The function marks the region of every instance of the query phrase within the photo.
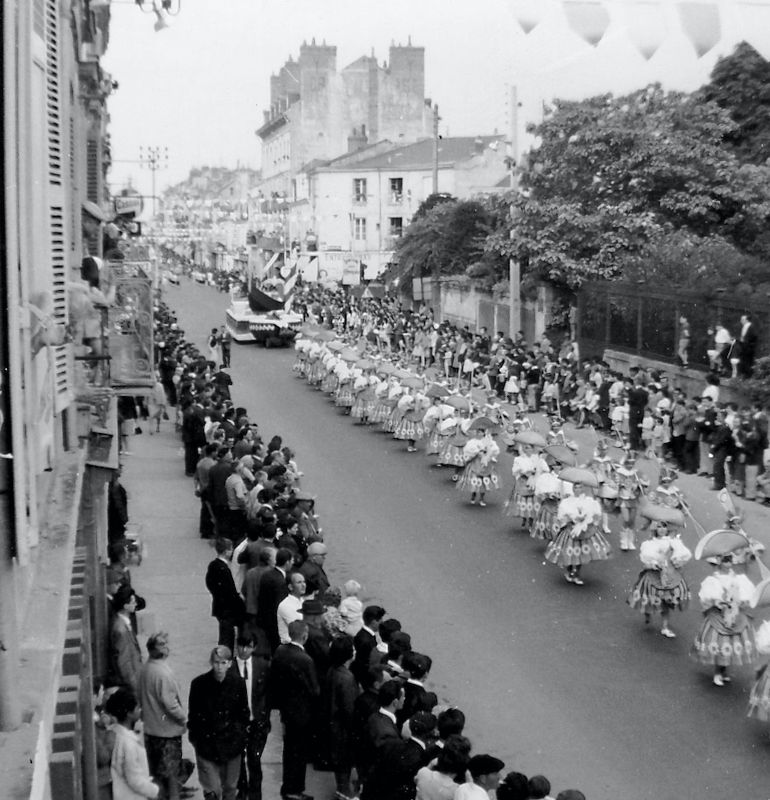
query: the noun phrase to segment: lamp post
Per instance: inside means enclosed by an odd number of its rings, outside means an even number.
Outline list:
[[[150,169],[152,176],[152,198],[153,202],[152,215],[154,219],[156,212],[156,172],[160,169],[164,169],[168,167],[168,147],[152,146],[144,147],[140,145],[139,152],[139,162],[140,166]]]

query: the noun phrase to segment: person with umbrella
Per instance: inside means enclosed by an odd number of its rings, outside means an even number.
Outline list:
[[[756,672],[755,678],[750,691],[749,705],[747,716],[756,718],[764,722],[770,721],[770,679],[769,660],[765,662]],[[770,621],[765,620],[756,631],[756,651],[766,657],[770,656]]]
[[[554,539],[549,544],[545,552],[545,559],[563,568],[565,580],[576,585],[584,585],[580,573],[583,565],[595,560],[607,560],[612,550],[604,534],[601,523],[602,517],[601,504],[592,496],[594,490],[598,488],[598,482],[593,472],[585,468],[569,467],[559,473],[560,480],[572,482],[574,494],[561,500],[558,507],[556,524],[559,529]]]
[[[668,638],[675,638],[676,634],[670,628],[669,622],[671,609],[685,610],[689,604],[690,592],[688,585],[680,569],[692,556],[690,550],[685,546],[678,535],[672,535],[669,526],[684,526],[684,517],[681,511],[667,506],[645,503],[640,509],[640,514],[649,520],[651,537],[641,544],[639,554],[643,567],[628,597],[628,605],[643,612],[645,624],[649,624],[653,611],[659,611],[661,616],[661,634]]]
[[[471,491],[470,501],[472,505],[476,505],[476,497],[478,493],[478,504],[482,507],[486,507],[485,496],[487,491],[493,491],[499,489],[499,477],[496,466],[500,450],[489,431],[496,426],[493,421],[485,417],[479,417],[469,425],[469,433],[474,433],[476,437],[469,440],[463,447],[463,457],[465,464],[461,477],[457,484],[457,489]]]
[[[599,482],[598,497],[602,506],[602,522],[605,533],[610,534],[609,519],[610,514],[614,514],[619,510],[618,503],[618,487],[614,473],[616,465],[608,455],[609,443],[605,438],[600,438],[591,458],[586,466],[594,472]]]
[[[523,430],[514,436],[514,440],[519,446],[519,454],[514,459],[512,467],[512,473],[514,480],[514,485],[506,505],[506,515],[515,516],[522,518],[522,524],[525,529],[530,529],[536,516],[535,497],[535,481],[538,474],[548,471],[548,466],[539,451],[546,443],[541,434],[533,430]]]
[[[726,529],[709,532],[699,540],[695,553],[696,559],[705,558],[715,566],[713,574],[705,578],[701,585],[698,596],[703,610],[704,621],[694,640],[692,651],[693,656],[702,663],[714,667],[713,683],[720,688],[732,679],[727,673],[728,667],[752,663],[756,656],[753,627],[746,611],[753,598],[755,587],[746,575],[737,573],[733,569],[737,553],[752,546],[748,539],[741,531]]]

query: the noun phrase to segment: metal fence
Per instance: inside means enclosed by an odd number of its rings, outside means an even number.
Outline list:
[[[758,336],[757,357],[770,354],[770,297],[753,295],[748,299],[734,297],[726,291],[710,295],[674,287],[653,289],[643,284],[616,282],[585,283],[578,295],[577,334],[583,356],[600,355],[607,347],[643,357],[676,363],[681,326],[679,318],[684,317],[689,321],[690,332],[689,365],[706,368],[709,362],[707,351],[713,348],[713,329],[716,324],[723,324],[734,338],[740,338],[740,315],[751,313]]]

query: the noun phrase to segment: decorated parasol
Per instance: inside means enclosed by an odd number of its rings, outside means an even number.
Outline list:
[[[394,374],[396,370],[392,363],[384,362],[377,367],[377,373],[388,376]]]
[[[570,483],[583,485],[595,488],[598,488],[599,484],[598,479],[595,473],[589,469],[577,467],[567,467],[560,472],[558,477],[562,480]]]
[[[426,396],[429,398],[442,398],[447,397],[451,394],[448,388],[439,384],[434,383],[427,389]]]
[[[355,363],[354,367],[364,370],[373,369],[375,366],[374,362],[368,359],[361,359]]]
[[[414,389],[419,389],[424,387],[424,381],[420,378],[416,376],[411,376],[405,378],[401,380],[402,385]]]
[[[653,503],[645,498],[640,502],[638,509],[638,513],[649,520],[660,522],[679,527],[684,527],[685,523],[685,518],[683,512],[679,509],[668,506],[658,503]]]
[[[758,583],[755,589],[751,602],[751,606],[754,608],[761,608],[770,606],[770,577],[766,577]]]
[[[707,533],[698,541],[693,555],[698,560],[710,557],[718,557],[732,553],[737,550],[751,547],[751,543],[746,534],[738,530],[726,529],[717,529]]]
[[[544,437],[537,431],[532,429],[528,429],[517,432],[513,438],[516,443],[530,445],[538,447],[545,447],[547,443]]]
[[[336,341],[331,341],[326,345],[328,350],[335,352],[339,352],[345,349],[345,345],[341,341],[335,340]]]
[[[340,352],[340,357],[346,362],[350,363],[354,363],[360,360],[360,354],[356,351],[347,347]]]
[[[577,458],[575,453],[572,449],[565,445],[559,444],[545,446],[544,455],[550,456],[560,464],[566,467],[577,467]]]
[[[486,431],[498,428],[497,423],[487,417],[480,417],[473,420],[469,427],[469,431],[485,430]]]
[[[445,398],[445,403],[459,410],[470,411],[470,401],[465,397],[461,395],[451,395]]]

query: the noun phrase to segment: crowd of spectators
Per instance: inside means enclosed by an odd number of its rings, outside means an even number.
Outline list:
[[[195,751],[198,776],[205,800],[262,797],[261,756],[271,730],[271,710],[280,712],[283,741],[281,797],[291,800],[309,800],[305,785],[306,765],[334,773],[337,800],[358,797],[364,800],[500,798],[506,800],[550,797],[551,783],[543,775],[504,774],[504,763],[493,755],[475,752],[465,733],[465,714],[458,708],[441,705],[429,685],[432,658],[416,649],[401,622],[379,605],[363,603],[361,584],[352,577],[326,573],[327,545],[315,506],[315,497],[303,489],[294,451],[279,436],[265,437],[245,407],[236,407],[230,398],[231,375],[185,339],[171,310],[161,303],[156,308],[156,336],[161,383],[183,445],[184,467],[200,505],[199,534],[213,544],[214,556],[204,574],[215,621],[208,671],[193,679],[186,704],[169,662],[169,635],[156,632],[147,641],[148,658],[142,661],[134,614],[144,602],[132,588],[125,547],[126,498],[117,481],[111,506],[119,506],[112,535],[109,593],[113,611],[111,646],[111,691],[102,728],[114,731],[111,764],[113,798],[186,797],[195,792],[184,786],[193,766],[182,757],[182,737],[186,732]],[[566,789],[557,800],[583,800],[582,792]],[[479,355],[488,346],[467,337]],[[141,717],[144,741],[133,729]]]

